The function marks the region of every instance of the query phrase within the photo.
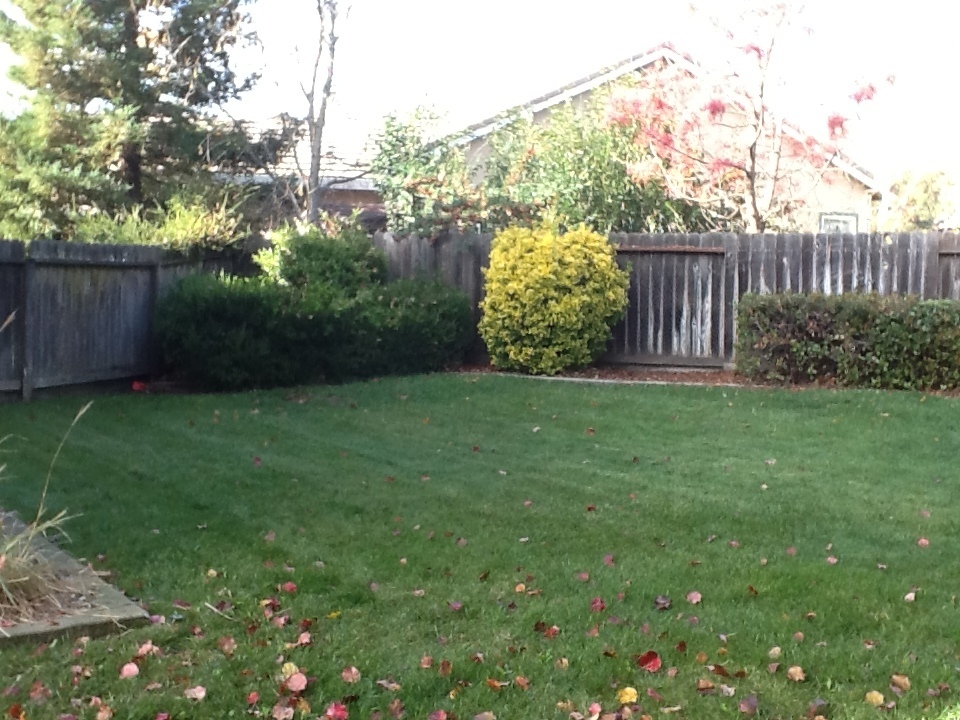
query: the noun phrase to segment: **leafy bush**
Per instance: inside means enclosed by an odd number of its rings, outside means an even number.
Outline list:
[[[781,382],[833,381],[841,385],[896,389],[960,388],[960,303],[955,301],[854,294],[836,296],[783,294],[779,295],[746,295],[740,300],[738,317],[737,369],[749,378]]]
[[[163,297],[156,312],[157,337],[165,367],[198,387],[221,390],[289,385],[324,379],[342,380],[384,374],[434,371],[461,361],[471,335],[471,314],[465,294],[434,282],[408,281],[369,287],[351,296],[330,283],[312,283],[300,289],[260,280],[242,280],[210,276],[188,277]]]
[[[296,309],[292,291],[281,286],[256,280],[197,275],[185,279],[161,298],[157,306],[155,328],[164,366],[201,388],[226,390],[294,384],[309,379],[311,362],[320,354],[317,348],[324,340],[324,320],[328,309],[320,299]]]
[[[595,360],[604,349],[613,323],[621,317],[627,303],[628,275],[616,266],[614,249],[603,236],[581,228],[561,235],[544,225],[537,229],[511,228],[496,235],[492,248],[489,268],[485,271],[487,295],[482,303],[483,316],[478,327],[495,366],[538,374],[554,374],[568,367],[585,365]]]
[[[348,295],[354,295],[361,287],[383,283],[387,276],[386,259],[382,252],[375,248],[364,231],[354,224],[338,224],[333,227],[323,229],[316,227],[299,229],[290,227],[273,233],[272,247],[258,252],[254,259],[266,276],[274,281],[300,287],[315,284],[328,284],[339,288]]]

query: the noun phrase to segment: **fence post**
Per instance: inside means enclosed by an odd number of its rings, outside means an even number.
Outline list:
[[[32,340],[35,336],[30,324],[31,320],[29,309],[30,305],[30,298],[35,268],[35,262],[29,254],[29,246],[27,245],[23,266],[21,289],[20,312],[19,325],[21,340],[20,344],[21,396],[23,401],[31,401],[33,391],[33,370],[31,366],[32,352]]]

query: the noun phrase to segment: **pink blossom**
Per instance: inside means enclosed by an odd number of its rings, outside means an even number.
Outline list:
[[[854,101],[859,104],[867,100],[872,100],[876,93],[876,87],[871,83],[868,84],[857,89],[851,96]]]
[[[718,98],[710,99],[704,109],[708,112],[712,120],[715,120],[722,116],[726,110],[726,106],[724,102]]]
[[[827,120],[827,123],[831,139],[835,139],[844,135],[845,130],[844,125],[847,119],[838,114],[831,114]]]

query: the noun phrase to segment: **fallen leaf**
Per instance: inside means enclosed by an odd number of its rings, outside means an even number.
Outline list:
[[[275,530],[269,530],[264,536],[265,542],[271,543],[275,541],[276,535]]]
[[[830,565],[835,565],[838,563],[838,559],[834,556],[831,555],[826,558],[826,562]]]
[[[881,707],[884,703],[884,696],[879,692],[874,690],[866,693],[864,698],[865,702],[875,707]]]
[[[391,679],[387,678],[388,679],[381,679],[376,682],[376,685],[382,688],[391,692],[396,692],[401,690],[401,686],[395,682]]]
[[[510,686],[510,682],[502,681],[497,680],[493,678],[489,678],[485,681],[488,688],[498,693],[502,687]]]
[[[806,677],[804,670],[799,666],[795,665],[788,668],[786,675],[789,680],[799,683],[805,681]]]
[[[459,601],[452,601],[448,603],[448,607],[451,611],[456,612],[461,611],[463,607],[463,603]]]
[[[439,675],[445,677],[450,675],[452,671],[452,663],[445,659],[441,661],[439,668]]]
[[[711,681],[707,679],[702,678],[697,680],[696,685],[696,691],[702,695],[705,694],[712,694],[715,690],[715,684]]]
[[[349,714],[346,706],[338,702],[332,702],[326,709],[323,717],[332,720],[347,720]]]
[[[638,694],[636,689],[632,687],[626,687],[619,690],[617,694],[617,700],[620,705],[627,705],[635,703],[638,701]]]
[[[930,543],[928,539],[926,537],[922,537],[917,540],[917,545],[922,548],[924,548],[928,547]]]
[[[139,675],[139,668],[136,664],[131,662],[123,665],[119,675],[120,679],[131,679]]]
[[[184,697],[198,702],[203,700],[206,696],[206,689],[202,686],[197,686],[184,690]]]
[[[700,603],[702,599],[701,593],[695,590],[689,592],[686,596],[686,600],[691,604],[695,605]]]
[[[432,667],[433,663],[433,657],[426,655],[420,659],[419,667],[423,669],[428,669]]]
[[[892,686],[904,692],[911,690],[911,683],[908,676],[901,674],[892,674],[890,682]]]
[[[288,691],[295,695],[301,693],[307,688],[307,678],[303,673],[298,671],[287,677],[284,685]]]
[[[355,666],[349,666],[342,669],[341,676],[342,681],[349,684],[353,684],[359,682],[361,678],[361,673]]]
[[[604,565],[611,567],[613,567],[615,564],[614,556],[612,554],[608,554],[604,556],[603,561]]]
[[[729,672],[723,665],[717,664],[712,665],[708,665],[707,668],[712,674],[722,677],[731,677]]]
[[[606,607],[604,600],[600,596],[592,598],[590,605],[590,612],[597,613],[604,611]]]
[[[496,720],[496,716],[491,711],[486,711],[474,716],[474,720]]]
[[[578,574],[577,579],[582,582],[586,582],[589,581],[590,577],[589,573],[587,572],[582,572]]]
[[[909,591],[903,598],[905,602],[911,603],[916,600],[916,591]]]
[[[246,701],[248,705],[256,705],[259,701],[259,693],[255,691],[251,691],[246,697]]]
[[[440,709],[433,712],[428,716],[428,720],[447,720],[447,714],[444,710]]]
[[[654,650],[649,650],[641,655],[635,657],[635,660],[638,667],[652,673],[658,672],[661,668],[662,662],[658,654]]]
[[[736,690],[736,688],[722,683],[719,687],[721,695],[725,697],[734,697]]]
[[[400,720],[404,715],[404,705],[400,698],[395,698],[388,704],[388,711],[394,720]]]
[[[476,664],[482,664],[484,660],[484,653],[476,652],[470,655],[469,659]]]
[[[782,649],[778,646],[773,646],[768,652],[768,657],[771,659],[776,659],[780,657],[782,653]]]
[[[668,596],[664,595],[658,595],[654,600],[654,605],[655,609],[662,611],[668,610],[672,605],[672,600]]]
[[[271,717],[275,720],[293,720],[295,713],[294,709],[282,701],[274,705],[271,711]]]
[[[530,684],[529,680],[525,677],[521,676],[517,676],[514,680],[514,684],[522,690],[524,691],[528,690]]]
[[[233,637],[229,636],[226,636],[219,639],[218,646],[221,652],[228,657],[232,657],[237,648],[237,644]]]
[[[776,674],[780,666],[780,663],[771,663],[767,665],[767,669],[770,674]]]
[[[753,716],[757,713],[758,703],[757,697],[754,694],[743,698],[738,702],[738,711],[748,716]]]
[[[28,694],[31,701],[37,704],[43,704],[52,694],[51,690],[44,685],[41,681],[37,680],[32,685]]]

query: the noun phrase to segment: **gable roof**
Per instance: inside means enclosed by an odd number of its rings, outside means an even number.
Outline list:
[[[534,114],[559,105],[579,96],[663,61],[681,66],[695,76],[708,74],[706,70],[688,55],[677,51],[671,43],[665,42],[645,52],[603,69],[525,103],[473,124],[455,133],[455,143],[463,145],[485,138],[507,125],[520,113]],[[886,192],[868,171],[841,154],[837,154],[830,160],[833,166],[875,193]],[[793,126],[783,123],[784,133],[802,143],[806,136]]]

